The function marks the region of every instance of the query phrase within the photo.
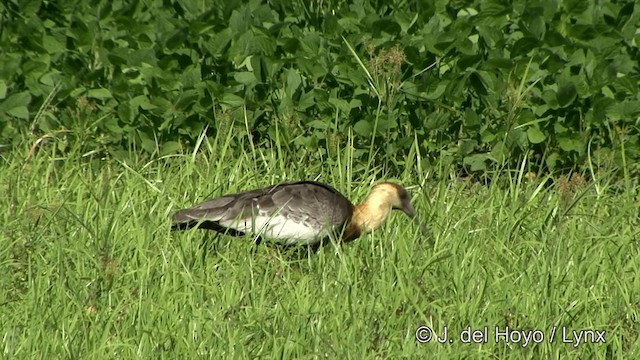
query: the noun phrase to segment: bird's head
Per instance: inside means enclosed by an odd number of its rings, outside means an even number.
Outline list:
[[[373,187],[370,194],[364,202],[367,216],[363,216],[363,221],[368,229],[374,228],[380,225],[384,220],[391,210],[399,210],[405,213],[419,225],[423,233],[427,233],[426,229],[420,221],[414,208],[411,203],[409,194],[405,188],[397,184],[389,182],[383,182]]]
[[[392,209],[402,211],[412,218],[416,216],[416,212],[410,201],[409,195],[406,189],[397,184],[389,182],[383,182],[373,187],[369,196],[370,201],[376,203],[382,207],[389,207]]]

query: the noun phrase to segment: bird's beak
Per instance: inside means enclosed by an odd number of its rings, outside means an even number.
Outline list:
[[[409,216],[419,227],[423,235],[428,235],[429,233],[428,229],[426,227],[420,220],[414,208],[411,203],[407,200],[408,201],[403,202],[402,208],[401,210]]]

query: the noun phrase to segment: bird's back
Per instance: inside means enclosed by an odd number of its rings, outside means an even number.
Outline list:
[[[273,185],[265,188],[227,195],[206,201],[191,208],[179,211],[174,217],[174,227],[189,227],[198,226],[238,235],[246,233],[257,234],[290,244],[297,243],[313,244],[333,232],[339,232],[352,215],[353,209],[352,203],[331,186],[322,183],[310,181],[303,181]]]

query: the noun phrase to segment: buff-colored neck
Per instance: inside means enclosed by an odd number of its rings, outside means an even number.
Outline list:
[[[368,232],[381,226],[385,221],[389,215],[392,209],[393,198],[397,196],[393,189],[383,186],[374,188],[367,198],[361,203],[355,206],[351,222],[360,229],[361,234],[362,233]]]

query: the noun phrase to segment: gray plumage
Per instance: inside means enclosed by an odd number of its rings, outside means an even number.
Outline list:
[[[339,234],[352,217],[354,208],[351,202],[331,186],[319,182],[309,181],[299,181],[280,184],[235,194],[226,195],[206,201],[195,206],[178,212],[173,216],[173,227],[179,229],[197,227],[214,230],[232,235],[241,235],[248,233],[278,240],[290,244],[315,244],[332,233]]]

